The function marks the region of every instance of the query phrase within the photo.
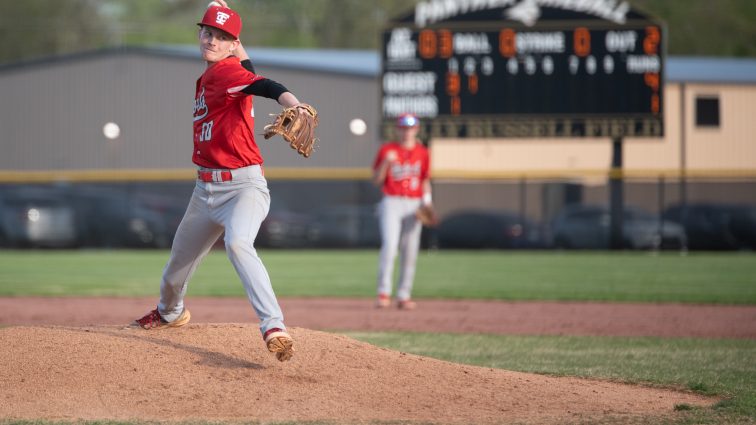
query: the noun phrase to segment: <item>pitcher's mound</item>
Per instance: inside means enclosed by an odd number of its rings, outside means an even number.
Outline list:
[[[383,349],[347,337],[292,327],[296,353],[292,360],[281,364],[265,349],[256,325],[236,324],[192,324],[183,328],[152,331],[114,327],[12,327],[0,329],[0,419],[166,420],[233,421],[325,421],[332,422],[409,421],[451,423],[507,423],[512,422],[563,423],[610,416],[629,418],[673,415],[675,404],[709,405],[713,400],[687,393],[572,378],[559,378],[460,365]]]

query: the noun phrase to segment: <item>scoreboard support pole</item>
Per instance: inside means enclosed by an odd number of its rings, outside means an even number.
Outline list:
[[[612,139],[612,158],[609,184],[610,198],[610,248],[613,250],[619,250],[623,248],[623,211],[624,207],[623,180],[623,137],[616,137]]]

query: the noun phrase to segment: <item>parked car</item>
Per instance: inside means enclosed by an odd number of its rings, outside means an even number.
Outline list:
[[[325,208],[315,211],[312,222],[312,229],[313,243],[319,247],[339,248],[356,247],[380,247],[381,239],[378,217],[375,205],[340,205]]]
[[[74,209],[60,191],[52,188],[34,187],[13,187],[0,191],[0,246],[17,248],[30,247],[69,248],[77,245],[77,230]]]
[[[102,188],[78,187],[71,189],[67,195],[75,209],[78,224],[80,245],[88,247],[137,248],[165,248],[170,247],[172,236],[166,225],[166,219],[161,213],[148,207],[136,198],[123,191]]]
[[[740,242],[740,249],[756,249],[756,207],[752,206],[743,206],[738,208],[737,208],[732,220],[732,230]]]
[[[255,245],[260,247],[275,248],[304,248],[312,246],[313,234],[312,219],[310,215],[296,212],[272,204],[268,215],[262,223],[255,241]]]
[[[744,205],[705,203],[696,203],[692,204],[672,206],[664,211],[663,218],[680,224],[685,228],[688,238],[688,248],[698,250],[723,250],[756,249],[756,207]]]
[[[592,205],[571,205],[562,209],[551,223],[552,246],[559,248],[592,249],[605,249],[610,247],[610,213],[606,207]],[[622,225],[623,233],[622,247],[630,249],[681,249],[687,246],[687,239],[683,227],[678,224],[666,220],[661,222],[656,216],[636,208],[629,207],[624,209]]]
[[[168,240],[172,242],[182,219],[186,211],[188,202],[188,198],[170,198],[153,195],[140,194],[137,201],[146,208],[151,210],[158,214],[162,219]]]
[[[492,249],[505,249],[536,248],[541,246],[539,229],[534,223],[527,219],[523,220],[519,214],[500,211],[470,210],[453,213],[442,220],[436,233],[439,248]]]

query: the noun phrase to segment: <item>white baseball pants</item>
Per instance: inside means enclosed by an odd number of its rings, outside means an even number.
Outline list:
[[[231,171],[233,180],[225,182],[197,182],[185,214],[179,226],[173,242],[170,258],[163,272],[158,309],[162,317],[169,322],[175,320],[183,311],[188,282],[201,261],[205,257],[221,234],[225,231],[224,241],[227,254],[243,284],[248,298],[260,321],[261,333],[273,328],[285,329],[282,312],[275,296],[268,273],[254,247],[254,242],[262,222],[269,212],[270,202],[269,190],[260,166],[255,165]]]
[[[391,196],[384,196],[379,205],[379,218],[382,242],[380,253],[377,286],[378,294],[392,295],[392,282],[395,260],[398,252],[400,257],[399,262],[399,272],[397,288],[397,299],[406,300],[411,298],[413,284],[422,228],[421,224],[414,215],[421,203],[421,199]]]

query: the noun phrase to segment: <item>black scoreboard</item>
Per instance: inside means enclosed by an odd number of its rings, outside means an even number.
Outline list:
[[[662,137],[664,132],[663,115],[664,30],[661,24],[626,9],[624,18],[615,13],[612,21],[592,14],[596,11],[569,10],[578,2],[551,0],[538,9],[539,20],[522,22],[512,18],[518,0],[508,0],[508,6],[476,11],[471,21],[460,15],[435,22],[418,24],[417,13],[396,22],[383,35],[382,109],[385,135],[392,127],[392,119],[403,112],[413,112],[423,118],[425,137]],[[537,4],[539,0],[522,0],[521,3]]]

